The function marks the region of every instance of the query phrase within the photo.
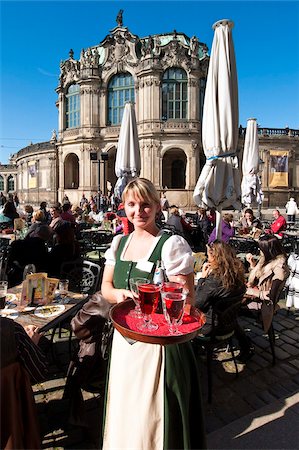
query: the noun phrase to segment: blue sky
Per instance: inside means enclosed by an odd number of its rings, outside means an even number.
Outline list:
[[[58,84],[60,61],[68,58],[69,49],[73,48],[75,58],[79,59],[81,49],[98,44],[116,25],[115,18],[120,8],[124,10],[124,24],[133,33],[141,37],[175,30],[183,32],[189,36],[195,35],[211,49],[213,35],[212,24],[223,17],[234,20],[233,38],[235,47],[239,88],[239,123],[246,127],[247,118],[256,117],[260,126],[278,128],[291,127],[299,130],[299,3],[295,1],[230,1],[149,1],[84,1],[0,1],[1,31],[1,60],[0,80],[1,84],[0,125],[0,161],[7,164],[9,156],[29,144],[49,140],[53,129],[58,129],[58,114],[55,104],[57,97],[55,90]]]

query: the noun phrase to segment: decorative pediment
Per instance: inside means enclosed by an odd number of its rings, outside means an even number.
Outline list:
[[[96,48],[90,49],[92,48],[88,48],[85,52],[83,48],[80,56],[80,61],[81,69],[92,68],[94,69],[98,68],[99,64],[99,54]]]
[[[174,39],[164,46],[160,46],[161,62],[161,66],[165,69],[168,67],[179,66],[183,67],[188,71],[190,71],[192,67],[189,54],[189,47],[185,45],[177,39]]]
[[[127,28],[118,27],[113,30],[111,35],[107,36],[101,45],[105,50],[105,57],[104,61],[102,65],[104,71],[109,71],[111,68],[116,66],[118,71],[122,71],[125,66],[127,65],[132,67],[137,66],[138,62],[137,50],[139,45],[139,38],[130,33]]]

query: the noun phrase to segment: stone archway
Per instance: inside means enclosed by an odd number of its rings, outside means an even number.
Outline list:
[[[79,185],[79,159],[77,155],[73,153],[71,153],[66,156],[64,163],[64,188],[67,189],[78,189]]]
[[[186,185],[186,169],[187,159],[186,155],[184,151],[180,149],[171,149],[166,151],[163,157],[162,162],[162,184],[163,188],[174,189],[185,189]]]

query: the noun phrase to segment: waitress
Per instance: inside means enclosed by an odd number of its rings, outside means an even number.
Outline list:
[[[115,330],[113,338],[106,401],[103,446],[103,450],[122,449],[132,450],[201,449],[206,448],[198,366],[190,342],[166,346],[129,341]],[[160,198],[153,184],[148,179],[138,178],[129,183],[124,190],[122,198],[128,220],[134,225],[134,232],[126,236],[116,236],[113,241],[111,247],[106,253],[106,262],[102,285],[102,294],[111,303],[119,303],[132,296],[129,287],[129,279],[133,277],[145,277],[152,281],[157,261],[162,260],[168,277],[171,281],[184,280],[189,291],[187,302],[194,303],[194,281],[193,270],[194,262],[191,249],[183,237],[165,233],[156,226],[156,218],[160,211]]]

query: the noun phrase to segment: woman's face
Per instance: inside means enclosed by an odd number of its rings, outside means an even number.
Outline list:
[[[215,262],[215,258],[213,249],[211,247],[207,246],[207,253],[208,263],[210,263],[210,264]]]
[[[159,209],[159,205],[153,202],[149,202],[140,198],[129,192],[126,197],[124,204],[125,211],[128,219],[134,226],[136,230],[136,228],[141,228],[145,229],[155,224],[156,215]]]
[[[252,214],[247,212],[246,214],[245,212],[245,219],[248,221],[252,221],[253,217]]]

